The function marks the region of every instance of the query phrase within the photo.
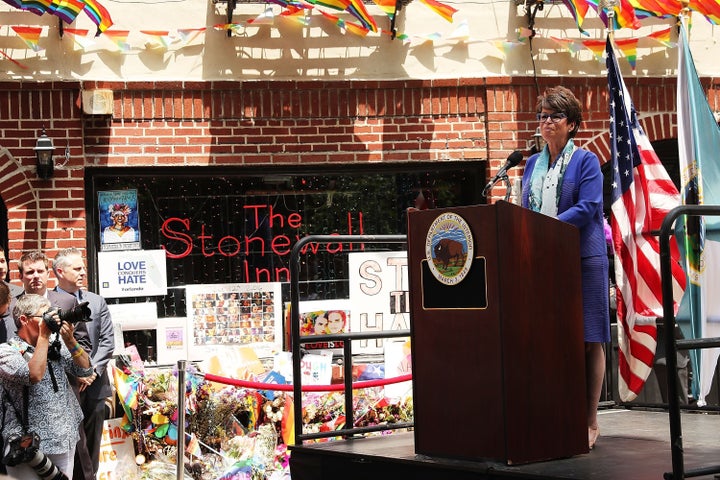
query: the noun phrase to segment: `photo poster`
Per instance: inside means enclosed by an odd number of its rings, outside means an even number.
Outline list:
[[[299,317],[301,337],[308,336],[318,336],[318,342],[302,344],[306,350],[328,350],[335,354],[342,354],[343,342],[339,341],[328,342],[322,340],[322,336],[328,334],[346,333],[350,332],[350,301],[346,299],[334,299],[330,300],[316,300],[299,302],[300,313]]]
[[[349,293],[352,316],[350,327],[352,332],[362,332],[394,330],[405,330],[410,328],[410,317],[409,284],[406,251],[386,252],[354,252],[348,254],[349,270]],[[353,341],[353,354],[383,354],[384,339]]]
[[[180,360],[185,360],[188,356],[188,344],[186,330],[188,320],[184,317],[173,317],[169,318],[164,318],[158,323],[157,332],[157,364],[164,365],[176,364]]]
[[[263,283],[247,283],[188,285],[186,289],[188,348],[188,356],[190,360],[201,360],[235,346],[243,345],[253,348],[260,358],[272,357],[274,353],[282,349],[283,334],[282,329],[282,315],[281,284],[277,281]]]
[[[130,189],[126,190],[98,191],[99,228],[101,251],[124,250],[132,250],[141,249],[137,190]]]

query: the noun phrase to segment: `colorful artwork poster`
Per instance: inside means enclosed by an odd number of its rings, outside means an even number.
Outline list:
[[[126,250],[141,249],[137,190],[124,190],[102,191],[98,192],[99,228],[101,251]]]
[[[301,337],[310,336],[322,337],[323,335],[345,333],[350,332],[350,304],[348,300],[336,299],[338,300],[321,300],[300,302],[299,329]],[[340,354],[343,345],[343,341],[325,341],[318,337],[318,342],[302,344],[306,350],[331,350]]]
[[[188,321],[188,332],[191,332],[189,355],[193,360],[198,360],[214,354],[221,354],[223,348],[241,345],[252,347],[260,358],[271,357],[276,351],[281,350],[283,337],[282,320],[281,283],[251,283],[190,285],[186,286],[186,294]]]

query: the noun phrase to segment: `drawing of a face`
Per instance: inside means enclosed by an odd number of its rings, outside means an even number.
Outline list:
[[[316,316],[314,323],[314,334],[319,335],[327,333],[328,323],[328,318],[323,314]]]
[[[345,324],[345,320],[344,316],[341,312],[337,311],[333,311],[328,313],[328,329],[332,334],[338,333],[342,333]]]

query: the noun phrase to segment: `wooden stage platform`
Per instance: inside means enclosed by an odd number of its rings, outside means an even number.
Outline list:
[[[661,480],[664,473],[672,470],[668,412],[618,409],[600,410],[599,421],[601,435],[594,450],[587,454],[557,460],[512,466],[503,463],[440,458],[414,454],[414,433],[408,432],[291,447],[291,476],[293,480],[314,480],[337,479],[349,480],[414,479],[421,480],[536,479]],[[682,427],[685,471],[720,464],[720,415],[701,413],[682,413]],[[448,435],[453,435],[452,423],[448,423]],[[692,478],[715,479],[713,475]],[[459,412],[457,421],[463,421]]]

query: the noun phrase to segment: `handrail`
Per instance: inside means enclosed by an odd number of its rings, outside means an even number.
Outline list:
[[[683,349],[698,349],[715,347],[720,342],[720,338],[697,339],[677,341],[672,334],[675,328],[675,317],[673,303],[673,294],[670,247],[670,236],[676,219],[681,215],[694,216],[720,216],[720,206],[712,205],[683,205],[670,210],[663,220],[659,239],[660,251],[661,282],[663,306],[663,319],[666,325],[666,332],[670,332],[665,335],[668,392],[677,392],[678,382],[675,373],[677,369],[676,351],[681,345]],[[720,472],[720,465],[684,471],[684,453],[683,449],[679,397],[672,393],[668,395],[671,442],[672,472],[664,473],[664,480],[678,480]]]
[[[301,367],[301,345],[305,343],[314,343],[318,341],[317,337],[300,338],[299,309],[299,264],[302,248],[309,243],[374,243],[378,244],[401,243],[406,243],[407,239],[406,235],[309,235],[296,242],[291,250],[289,262],[290,278],[291,313],[291,335],[293,366],[293,386],[295,433],[294,443],[301,446],[303,440],[335,436],[349,436],[360,433],[411,427],[413,423],[402,423],[359,428],[343,428],[330,432],[321,432],[313,434],[303,434]],[[343,341],[345,397],[345,426],[354,424],[353,412],[352,369],[352,339],[369,338],[382,338],[405,337],[410,336],[410,330],[399,330],[388,332],[363,333],[353,332],[343,334],[325,335],[322,340]]]

